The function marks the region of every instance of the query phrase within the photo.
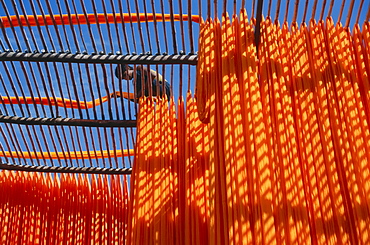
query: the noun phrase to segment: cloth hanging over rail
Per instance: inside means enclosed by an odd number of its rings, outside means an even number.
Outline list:
[[[186,110],[184,110],[184,102],[180,99],[176,118],[175,106],[173,100],[169,104],[165,99],[156,104],[149,98],[139,100],[140,110],[138,125],[137,152],[131,180],[132,205],[130,209],[128,235],[128,244],[208,244],[208,162],[209,140],[206,126],[199,121],[194,99],[188,94],[186,102]]]
[[[289,30],[286,22],[281,28],[278,24],[273,24],[269,18],[262,22],[259,62],[257,64],[252,28],[246,17],[246,12],[242,11],[239,20],[235,15],[230,22],[228,15],[223,15],[222,22],[208,20],[202,28],[203,36],[200,40],[200,54],[198,67],[197,94],[199,110],[209,123],[210,135],[210,205],[210,244],[242,244],[299,243],[306,244],[314,241],[321,243],[348,243],[355,244],[369,242],[369,203],[370,186],[369,177],[370,162],[369,105],[369,68],[367,64],[369,43],[368,22],[364,25],[362,35],[357,25],[353,35],[339,24],[335,26],[330,18],[325,23],[312,21],[308,27],[303,24],[300,28],[294,23]]]

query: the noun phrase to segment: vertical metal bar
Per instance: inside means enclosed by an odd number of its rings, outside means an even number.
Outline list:
[[[78,127],[71,127],[71,126],[67,128],[69,128],[69,132],[70,138],[72,142],[74,151],[77,156],[77,151],[82,151],[81,143],[82,139],[79,137],[78,132]],[[84,162],[83,164],[84,159],[80,160],[77,160],[77,166],[79,167],[84,166]],[[73,136],[72,128],[75,132],[76,137]],[[79,147],[76,147],[75,140],[77,141],[77,146]],[[82,164],[80,166],[80,162],[81,160]],[[89,157],[89,152],[88,155]]]
[[[308,8],[308,1],[310,0],[306,0],[305,4],[304,13],[302,18],[302,22],[305,22]]]
[[[5,151],[1,143],[0,144],[0,149],[2,152],[4,156],[5,160],[5,162],[9,163],[11,161],[9,161],[7,156],[5,155]],[[12,158],[13,162],[15,162],[12,152],[10,152],[10,157]],[[0,157],[0,162],[3,163],[2,157],[1,159]],[[7,142],[5,139],[5,143],[7,144]],[[0,129],[1,131],[1,127],[0,125]]]
[[[100,1],[102,2],[103,9],[106,25],[109,41],[110,47],[110,51],[107,52],[109,53],[114,51],[114,47],[113,43],[112,36],[110,28],[110,25],[108,21],[106,5],[105,6],[105,2],[104,0]]]
[[[60,45],[60,49],[63,51],[64,49],[63,42],[59,33],[59,30],[55,20],[53,12],[50,4],[49,1],[45,1],[45,2],[47,5],[48,10],[52,20],[55,31],[59,45]],[[39,3],[40,5],[41,7],[41,4]],[[40,1],[38,0],[38,2]]]
[[[180,19],[180,23],[181,37],[182,47],[184,48],[182,48],[185,53],[186,53],[185,39],[184,26],[183,19],[183,15],[182,0],[179,0],[179,5]],[[188,22],[191,23],[191,17]]]
[[[158,33],[158,27],[156,15],[154,15],[154,26],[155,38],[157,46],[157,52],[159,55],[161,51],[160,46],[159,38]],[[154,0],[151,0],[152,12],[152,13],[156,13],[154,4]]]
[[[88,155],[89,160],[90,164],[90,167],[93,166],[92,158],[91,157],[90,152],[90,148],[89,146],[90,144],[87,137],[86,127],[82,127],[83,137],[84,135],[83,142],[87,143],[85,144]],[[93,150],[95,154],[95,156],[97,155],[96,152],[95,144],[93,138],[92,139],[91,145]],[[76,128],[76,133],[78,136],[78,132]],[[86,167],[85,162],[83,162],[84,166],[85,167]],[[91,129],[90,127],[90,131],[91,133]]]
[[[342,1],[340,12],[338,16],[337,23],[341,22],[343,12],[345,4],[345,2],[347,1],[343,0]]]
[[[122,27],[125,41],[126,47],[126,52],[131,53],[130,50],[129,43],[128,45],[128,40],[127,36],[125,23],[122,21]],[[122,5],[122,1],[118,1],[119,9],[119,11],[121,19],[122,20],[123,20]],[[130,22],[131,20],[131,15],[130,17]],[[121,47],[120,48],[121,50]]]
[[[189,32],[190,46],[190,54],[194,54],[195,53],[194,44],[193,28],[192,15],[192,7],[191,0],[188,0],[188,28]]]
[[[172,0],[168,0],[170,5],[170,19],[172,32],[173,46],[173,53],[176,54],[178,53],[177,43],[176,36],[176,30],[174,22],[174,20],[173,5]]]
[[[109,156],[110,156],[110,150],[108,137],[107,132],[107,128],[104,127],[103,129],[104,137],[105,137],[106,149]],[[111,169],[113,167],[112,162],[112,157],[108,157],[109,165]],[[113,137],[112,141],[114,139]],[[98,130],[100,129],[99,127]]]
[[[236,7],[237,9],[236,4],[236,0],[234,0],[233,9],[233,15],[236,15]]]
[[[81,52],[80,46],[78,41],[74,26],[74,24],[72,22],[72,16],[69,4],[67,0],[64,0],[64,4],[65,3],[68,16],[69,21],[69,25],[71,29],[72,34],[75,45],[78,52]],[[71,48],[70,51],[72,52]],[[59,1],[58,2],[59,4]]]
[[[40,64],[41,63],[37,62],[36,63],[38,70],[38,74],[40,74],[41,81],[44,89],[45,94],[48,100],[48,103],[52,118],[53,117],[54,117],[53,107],[52,105],[48,91],[47,87],[46,89],[46,84],[45,77]],[[38,97],[42,97],[38,86],[38,83],[35,76],[34,77],[35,72],[33,70],[32,72],[33,78],[35,82],[36,88],[36,90]],[[41,105],[41,107],[43,111],[45,117],[47,117],[47,116],[44,105]]]
[[[286,22],[288,17],[289,10],[290,0],[287,0],[285,13],[284,18],[284,22]]]
[[[70,1],[72,2],[73,10],[74,10],[74,14],[77,20],[77,23],[79,34],[81,38],[82,43],[85,51],[87,51],[87,46],[85,41],[84,36],[82,33],[81,25],[78,17],[78,13],[75,2],[74,0]],[[86,19],[86,15],[85,13],[85,17]],[[64,0],[66,1],[68,0]],[[94,41],[93,39],[92,41]]]
[[[169,51],[167,38],[166,23],[165,21],[162,21],[163,29],[165,44],[165,52],[168,53]],[[162,19],[164,19],[164,5],[163,0],[161,0],[161,5]]]
[[[73,161],[71,157],[70,142],[68,142],[64,128],[64,126],[59,126],[59,127],[61,130],[62,137],[60,138],[63,138],[66,146],[66,148],[67,154],[63,153],[65,154],[63,155],[67,155],[68,154],[69,159],[67,161],[66,159],[66,163],[69,161],[71,165],[69,166],[73,166]],[[58,129],[58,127],[56,127],[56,132]],[[64,150],[63,148],[63,152],[65,152]],[[59,131],[58,134],[59,136]],[[60,142],[62,141],[61,139]],[[62,143],[61,144],[62,146]]]
[[[100,104],[102,104],[102,99],[101,99],[102,97],[101,92],[100,85],[98,77],[100,76],[98,76],[97,65],[95,64],[93,64],[95,77],[95,82],[98,94],[98,96]],[[105,120],[105,115],[103,110],[103,106],[100,106],[102,119]]]
[[[97,113],[95,105],[95,99],[93,91],[92,82],[91,76],[90,75],[91,73],[89,69],[89,64],[86,63],[85,66],[86,70],[86,74],[90,74],[87,76],[88,80],[90,94],[92,101],[93,105],[93,109],[94,119],[97,120]],[[89,114],[88,112],[88,119],[90,119]],[[82,79],[81,82],[82,84]]]
[[[36,90],[36,94],[37,92],[39,98],[41,97],[39,89],[36,81],[37,81],[35,74],[36,74],[31,63],[32,62],[27,62],[29,67],[33,82],[33,85],[34,83]],[[35,104],[37,103],[35,103],[33,90],[31,86],[31,82],[28,78],[28,75],[27,77],[27,84],[33,101],[35,106],[34,106],[37,118],[38,117],[40,116],[39,110],[38,112],[38,108]],[[45,116],[46,113],[45,112],[44,106],[41,106],[42,110]],[[26,73],[25,69],[24,72],[25,73]]]
[[[12,30],[14,37],[15,35],[15,40],[17,44],[19,50],[22,50],[22,47],[19,41],[18,35],[17,34],[11,21],[10,22],[9,20],[11,30]],[[1,0],[1,2],[5,11],[7,18],[10,20],[10,15],[6,6],[3,0]],[[4,32],[4,36],[6,37],[7,36]]]
[[[258,0],[257,7],[257,13],[255,34],[255,38],[256,52],[258,58],[258,49],[260,41],[260,25],[262,18],[262,12],[263,4],[263,0]]]
[[[91,30],[92,30],[91,26],[89,22],[90,21],[86,21],[88,22],[86,23],[88,28],[87,29],[89,33],[93,48],[94,48],[94,52],[97,53],[98,53],[98,52],[95,40]],[[87,14],[86,9],[84,3],[85,2],[80,0],[81,6],[82,4],[82,9],[86,20],[88,20]],[[76,9],[75,8],[76,14],[77,16],[77,12],[78,13]],[[83,38],[83,35],[82,36]]]
[[[362,8],[363,6],[364,0],[361,0],[360,7],[359,5],[357,17],[356,20],[356,22],[354,23],[358,24],[361,12],[362,12]],[[370,11],[370,7],[369,5],[369,9]]]
[[[146,29],[147,35],[147,39],[149,47],[149,51],[151,55],[153,52],[151,42],[152,35],[150,33],[149,29],[148,16],[147,12],[146,1],[143,1],[144,13],[146,18],[145,19]],[[155,14],[153,11],[154,17],[154,19],[155,17],[156,19]]]
[[[7,49],[8,48],[12,50],[13,50],[13,48],[10,41],[9,40],[9,39],[4,26],[2,23],[2,19],[0,17],[0,27],[3,34],[3,36],[7,45],[9,46],[6,49],[1,39],[0,40],[0,44],[3,50]]]
[[[334,0],[331,0],[330,6],[327,16],[331,16],[332,11],[334,4]]]
[[[57,66],[55,62],[53,62],[53,66],[56,74],[57,82],[57,83],[62,100],[62,101],[65,106],[65,96],[63,92],[63,89],[61,85],[60,76]],[[73,165],[70,152],[69,144],[67,141],[67,140],[63,125],[60,128],[62,132],[63,138],[65,142],[66,147],[69,158],[69,160],[71,164],[72,167]],[[66,77],[64,65],[63,62],[61,65],[63,69],[65,77],[66,79]],[[59,137],[58,127],[55,127],[55,129]],[[65,114],[68,115],[67,113],[67,109],[64,107]],[[68,83],[67,78],[65,82]],[[61,143],[61,140],[60,141]],[[62,146],[62,143],[61,144]],[[67,163],[67,160],[66,161]]]
[[[7,96],[9,101],[10,99],[10,95],[8,91],[7,86],[5,84],[2,76],[0,72],[0,81],[2,86],[3,86],[5,94],[6,94],[6,98]],[[10,107],[12,111],[12,114],[15,115],[16,115],[15,111],[14,106],[11,102],[10,105]],[[17,94],[15,94],[15,96],[19,105],[20,101],[19,98]],[[7,114],[9,115],[9,113],[8,113],[5,105],[4,104],[4,109],[5,109]]]
[[[32,64],[31,66],[31,62],[28,62],[31,72],[32,78],[34,82],[36,88],[36,92],[38,97],[41,97],[40,91],[37,84],[37,80],[35,76],[36,72],[34,70]],[[43,127],[40,126],[40,131],[45,143],[44,145],[45,145],[49,156],[51,159],[51,154],[47,142],[46,144],[46,140]],[[41,151],[42,151],[42,147],[40,141],[40,140],[38,137],[37,143],[40,150]],[[45,108],[44,106],[41,106],[42,110],[44,115],[46,115]],[[35,104],[35,109],[37,116],[39,115],[38,110],[36,105]],[[32,128],[35,135],[36,135],[36,131],[34,125]],[[43,81],[43,76],[41,72],[38,72],[41,74],[41,77]],[[31,94],[33,97],[33,93],[31,88],[30,87]],[[39,67],[39,71],[40,71],[40,65],[41,64],[37,63]],[[44,156],[42,156],[43,160],[46,161]],[[49,98],[49,102],[50,104],[50,100]],[[50,132],[50,129],[49,130]]]
[[[106,53],[105,43],[104,40],[101,30],[99,21],[97,15],[97,11],[96,11],[97,9],[95,3],[95,1],[91,1],[93,9],[94,15],[95,21],[96,19],[96,24],[102,47],[104,53]],[[85,1],[81,1],[82,3]]]
[[[271,17],[271,11],[270,13],[271,10],[272,0],[269,0],[268,11],[268,12],[267,16]],[[254,2],[256,0],[252,1]]]
[[[57,146],[54,141],[55,138],[53,134],[54,131],[56,135],[56,139],[57,139],[61,149],[61,151],[63,155],[64,159],[66,159],[67,158],[65,152],[60,136],[57,130],[57,126],[50,126],[53,130],[52,129],[51,131],[49,127],[50,136],[53,140],[51,140],[53,144],[55,151],[56,152],[58,152],[58,150]],[[61,160],[58,154],[57,153],[57,157],[59,161],[60,164],[60,160]]]
[[[36,50],[39,50],[39,48],[35,37],[31,27],[28,20],[28,17],[25,18],[28,29],[31,35],[32,40],[35,46]],[[27,14],[24,7],[23,2],[24,1],[19,1],[20,3],[21,9],[23,13],[24,16],[28,15]],[[13,0],[12,0],[13,2],[15,1]]]
[[[136,41],[134,40],[136,40],[134,32],[134,30],[132,22],[132,17],[131,13],[129,0],[126,0],[127,6],[127,10],[129,15],[130,25],[133,41],[132,44],[133,42],[134,47],[134,51],[137,52]]]
[[[22,153],[20,145],[18,140],[14,140],[12,136],[12,134],[10,134],[10,132],[8,124],[5,124],[5,126],[8,132],[10,138],[10,142],[12,142],[14,146],[14,149],[16,149],[16,145],[17,145],[19,150],[17,151],[20,151],[22,156],[24,162],[24,160],[23,153]],[[4,92],[5,92],[8,98],[10,98],[7,88],[5,85],[1,75],[0,73],[0,80],[4,88]],[[15,115],[15,111],[13,106],[11,103],[11,108],[14,115]],[[14,136],[15,134],[15,133],[13,128],[11,125],[11,127],[13,134]],[[8,139],[8,137],[7,137],[3,134],[4,135],[3,139]],[[16,93],[16,97],[19,103],[19,99]],[[8,148],[10,152],[12,148],[8,147]],[[19,158],[19,153],[17,153],[17,154]],[[12,86],[14,84],[11,82]],[[9,80],[12,81],[12,80],[10,78]],[[19,108],[22,109],[22,107]],[[23,114],[23,109],[22,112]],[[1,130],[1,126],[0,128]]]
[[[55,102],[56,100],[56,98],[53,86],[51,77],[51,73],[47,64],[48,63],[44,63],[44,66],[46,70],[46,76],[50,87],[49,90],[51,93],[54,100]],[[58,117],[58,115],[59,109],[57,105],[55,105],[55,112]],[[53,110],[51,110],[52,117],[54,117],[53,112]],[[47,89],[45,85],[45,87],[45,92]],[[50,106],[51,109],[54,107]]]
[[[319,18],[320,22],[323,18],[326,5],[326,2],[328,1],[324,0],[323,1],[323,2],[320,15],[320,20]]]
[[[118,30],[119,29],[118,26],[116,18],[117,18],[117,17],[114,5],[113,0],[110,0],[110,2],[112,9],[114,20],[114,27],[117,39],[118,45],[118,50],[122,53],[121,37],[120,36]],[[110,51],[114,52],[114,48]],[[122,20],[122,24],[123,26],[123,22]]]
[[[293,18],[293,22],[296,22],[298,12],[299,6],[299,0],[296,0],[295,2],[295,6]]]
[[[118,165],[118,161],[116,148],[116,144],[114,130],[112,127],[110,130],[110,137],[112,140],[113,148],[114,152],[115,166],[117,169]],[[119,110],[118,106],[117,99],[114,99],[114,102],[116,114],[115,118],[116,120],[120,120]],[[114,77],[112,76],[111,77],[111,84],[114,91],[115,91]],[[110,68],[109,70],[111,74],[113,74],[113,67],[110,63],[109,68]],[[121,139],[122,139],[122,135],[120,130],[118,130],[118,138]],[[121,110],[124,110],[124,107],[122,107]],[[122,147],[121,149],[123,149]]]
[[[14,149],[16,150],[15,146],[14,148],[13,148],[10,146],[9,142],[11,142],[13,145],[14,143],[14,141],[13,141],[11,136],[8,137],[3,130],[3,128],[4,127],[0,126],[0,132],[2,136],[7,147],[8,152],[10,153],[10,157],[12,158],[13,162],[16,162],[15,158],[19,158],[19,154],[17,151],[17,156],[13,156],[13,154],[12,149]],[[8,125],[6,123],[5,126],[7,129],[9,133]],[[21,159],[24,161],[24,160],[22,157]],[[10,141],[8,139],[10,138]],[[5,156],[5,153],[4,154]]]
[[[59,9],[59,15],[61,19],[62,23],[62,26],[61,24],[63,31],[64,35],[64,39],[66,40],[67,47],[69,51],[73,51],[71,49],[71,46],[69,40],[69,36],[67,34],[66,27],[66,23],[65,25],[64,20],[62,14],[62,10],[60,5],[60,1],[57,1],[58,11]],[[68,25],[71,25],[71,21],[70,24]]]
[[[110,94],[108,82],[107,73],[106,69],[104,64],[101,64],[101,66],[103,77],[103,82],[105,91],[108,96]],[[109,100],[107,101],[108,105],[108,113],[110,120],[113,120],[113,118],[112,105],[111,100]]]
[[[139,9],[138,2],[139,1],[135,0],[135,5],[137,20],[138,20],[137,22],[138,28],[137,28],[139,33],[141,44],[143,54],[145,51],[145,43],[143,38],[142,29],[139,16]]]
[[[348,28],[351,20],[353,10],[354,4],[354,0],[351,0],[350,6],[348,12],[345,26]]]
[[[47,45],[44,37],[42,33],[41,27],[38,22],[37,20],[36,23],[40,38],[43,45],[43,48],[46,50],[48,50],[48,46]],[[36,20],[37,19],[37,15],[35,7],[33,0],[31,0],[30,3],[31,8],[32,10],[33,16]],[[49,32],[48,26],[45,26],[46,31],[47,29],[47,34],[51,45],[54,50],[56,49],[53,41]],[[46,22],[45,16],[44,15],[42,9],[41,10],[41,11],[44,22]]]
[[[16,141],[16,143],[18,146],[19,150],[21,153],[22,157],[24,157],[23,153],[22,148],[19,143],[23,141],[26,148],[26,152],[27,151],[29,155],[30,153],[31,152],[23,132],[21,125],[17,125],[18,129],[18,133],[19,132],[21,136],[21,140],[19,140],[14,129],[14,126],[16,125],[9,125],[10,129],[11,127],[12,134],[14,135],[14,139],[12,136],[12,141]],[[33,161],[31,160],[30,160],[32,165],[34,165]],[[38,157],[37,160],[39,160]]]
[[[18,104],[20,104],[20,100],[18,95],[17,90],[13,82],[13,80],[10,74],[11,74],[8,68],[7,63],[8,62],[2,61],[4,68],[6,74],[9,82],[8,83],[12,89],[15,97],[16,97]],[[16,80],[18,83],[21,94],[21,96],[25,97],[24,91],[23,90],[21,85],[20,87],[20,82],[17,74],[15,74],[16,78]],[[22,106],[19,106],[22,116],[25,116],[25,114]],[[26,103],[26,108],[29,115],[30,113],[30,111],[27,104]],[[13,70],[15,70],[13,62],[10,62],[10,63],[13,68]],[[3,86],[5,87],[5,83]]]
[[[317,4],[317,0],[315,0],[314,3],[311,16],[311,19],[315,19]]]
[[[276,7],[275,22],[277,22],[279,17],[280,10],[281,0],[278,0],[277,7]],[[260,0],[257,1],[260,2]],[[258,9],[258,6],[257,7]]]

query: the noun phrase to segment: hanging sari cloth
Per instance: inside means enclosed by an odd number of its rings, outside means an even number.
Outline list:
[[[223,15],[221,23],[217,20],[209,20],[202,26],[197,79],[197,103],[200,116],[208,126],[210,135],[209,190],[209,238],[210,244],[244,244],[297,243],[306,244],[311,242],[326,243],[367,243],[369,239],[369,187],[370,151],[369,114],[369,39],[368,22],[364,26],[362,31],[355,25],[353,35],[339,24],[335,26],[332,20],[317,23],[310,21],[309,26],[293,24],[290,29],[286,23],[281,26],[268,18],[261,23],[261,41],[258,58],[255,50],[252,25],[248,21],[244,10],[239,17],[233,16],[231,21],[227,14]]]
[[[184,101],[180,99],[178,105],[178,115],[176,119],[175,105],[173,101],[161,100],[156,103],[150,98],[141,98],[139,103],[140,109],[138,121],[138,131],[135,161],[133,167],[131,182],[132,205],[129,217],[128,244],[208,244],[208,162],[209,140],[206,126],[200,122],[194,101],[189,92],[186,102],[186,112],[184,108]]]

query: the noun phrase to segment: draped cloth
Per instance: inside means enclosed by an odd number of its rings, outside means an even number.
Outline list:
[[[188,92],[185,109],[183,99],[178,100],[177,115],[174,102],[165,100],[156,103],[150,98],[142,98],[139,103],[140,109],[138,124],[137,149],[131,182],[132,206],[129,213],[128,244],[207,244],[208,238],[208,187],[209,139],[207,127],[199,121],[194,99]]]
[[[161,244],[307,244],[311,243],[328,244],[365,244],[370,242],[370,135],[369,131],[370,107],[369,65],[370,52],[369,23],[365,23],[361,30],[357,25],[352,32],[329,19],[300,26],[274,23],[268,18],[261,23],[261,43],[257,55],[254,43],[253,27],[243,10],[240,15],[230,18],[225,13],[220,21],[209,19],[201,25],[199,45],[199,61],[197,69],[196,104],[189,94],[184,112],[181,102],[176,116],[173,101],[168,109],[168,102],[154,104],[150,99],[140,100],[139,130],[136,160],[132,178],[132,205],[128,234],[133,244],[149,244],[157,242]]]

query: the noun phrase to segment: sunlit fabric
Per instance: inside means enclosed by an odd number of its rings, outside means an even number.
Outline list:
[[[10,96],[8,97],[4,96],[0,97],[0,101],[4,104],[21,104],[46,105],[62,107],[68,108],[79,109],[89,109],[100,105],[105,102],[106,102],[114,96],[114,93],[110,94],[110,95],[95,99],[94,101],[86,101],[88,102],[83,101],[69,100],[71,99],[56,97],[57,98],[51,97],[22,97]]]
[[[57,175],[9,171],[3,170],[0,174],[0,244],[60,244],[64,243],[73,244],[124,244],[127,221],[128,195],[127,180],[118,176],[66,174]]]
[[[209,187],[210,209],[209,244],[221,244],[322,243],[365,244],[370,242],[370,222],[369,211],[370,171],[369,96],[370,92],[368,74],[369,41],[368,22],[361,29],[356,25],[352,33],[339,24],[334,27],[332,19],[298,27],[295,23],[290,27],[272,23],[269,18],[262,22],[260,47],[257,59],[253,38],[253,29],[243,11],[238,19],[235,15],[231,20],[224,14],[221,22],[209,20],[202,26],[200,44],[197,85],[199,94],[198,107],[209,127],[210,140]]]
[[[0,157],[14,158],[31,159],[57,159],[61,160],[70,159],[88,159],[109,158],[118,157],[129,156],[134,154],[134,150],[130,149],[131,150],[119,150],[116,149],[112,150],[88,151],[78,151],[64,152],[66,151],[60,152],[30,152],[8,151],[0,151]]]
[[[128,231],[130,241],[135,244],[161,243],[210,244],[297,244],[320,243],[367,244],[370,240],[370,219],[369,214],[370,170],[369,97],[368,67],[365,62],[369,45],[367,27],[361,32],[357,26],[352,34],[340,25],[334,26],[332,20],[317,23],[313,21],[307,26],[273,24],[269,18],[262,22],[259,63],[253,41],[253,29],[243,10],[239,17],[235,16],[231,19],[225,14],[221,20],[208,20],[202,25],[197,80],[197,92],[199,117],[193,114],[198,110],[189,94],[185,113],[180,105],[176,119],[173,104],[169,110],[167,101],[155,105],[150,99],[141,100],[137,153],[132,182],[132,222]],[[198,176],[191,172],[192,166],[204,167],[207,172],[198,172]],[[202,183],[199,187],[191,183]]]
[[[120,13],[113,14],[76,14],[46,15],[39,15],[35,16],[31,15],[25,16],[17,16],[1,17],[0,21],[5,28],[11,27],[22,26],[33,26],[56,25],[81,24],[113,23],[122,23],[153,21],[170,21],[171,17],[170,14],[164,14],[140,13],[136,14]],[[184,22],[188,20],[189,16],[187,15],[174,14],[172,17],[175,21],[179,21],[181,18]],[[192,21],[199,23],[201,18],[195,14],[191,16]]]
[[[208,244],[208,163],[209,139],[206,126],[199,121],[194,100],[189,93],[186,102],[186,110],[184,110],[184,102],[180,100],[176,118],[175,106],[173,101],[169,104],[165,99],[156,104],[149,98],[140,100],[140,114],[138,122],[138,139],[137,152],[131,180],[132,207],[130,207],[128,235],[128,244]]]

